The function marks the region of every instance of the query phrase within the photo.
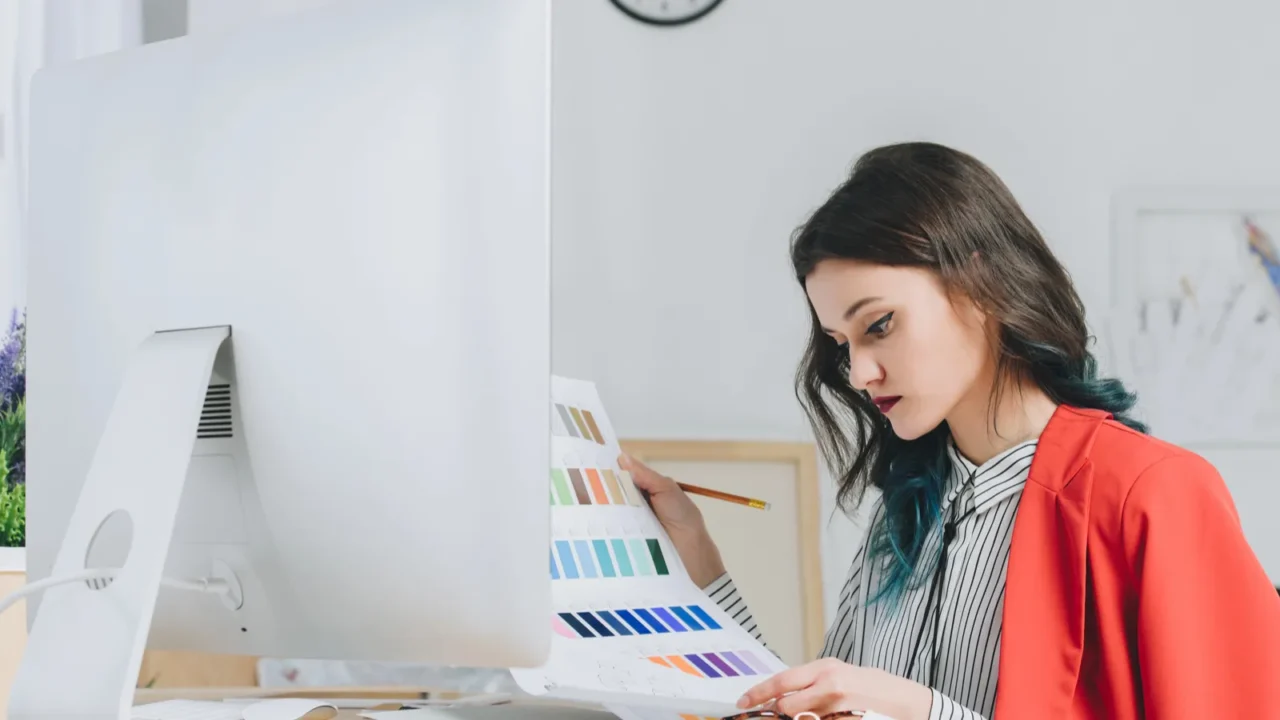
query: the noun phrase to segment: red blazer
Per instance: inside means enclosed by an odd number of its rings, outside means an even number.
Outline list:
[[[1280,597],[1244,538],[1233,502],[1217,470],[1196,454],[1126,428],[1102,412],[1060,406],[1041,436],[1015,520],[1008,570],[995,715],[996,720],[1083,718],[1186,720],[1210,718],[1280,718]]]

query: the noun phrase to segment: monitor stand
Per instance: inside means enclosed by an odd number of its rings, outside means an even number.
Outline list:
[[[132,526],[128,555],[114,581],[96,590],[83,581],[46,589],[12,687],[8,715],[11,720],[126,720],[130,717],[136,685],[196,437],[200,415],[218,351],[231,335],[230,326],[157,332],[145,340],[131,358],[49,576],[53,578],[83,571],[95,535],[113,513],[123,513]]]

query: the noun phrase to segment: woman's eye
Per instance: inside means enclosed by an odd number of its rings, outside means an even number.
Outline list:
[[[867,329],[866,334],[871,335],[882,335],[887,331],[887,327],[893,316],[893,312],[887,313],[874,323]]]

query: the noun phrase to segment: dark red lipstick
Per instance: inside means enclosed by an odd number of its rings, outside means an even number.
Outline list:
[[[874,405],[883,413],[887,414],[901,399],[901,396],[878,396],[871,399]]]

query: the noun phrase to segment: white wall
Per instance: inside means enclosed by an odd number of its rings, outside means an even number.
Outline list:
[[[189,33],[221,32],[231,30],[242,24],[269,17],[293,13],[331,4],[337,0],[188,0],[187,22]],[[182,0],[168,0],[173,3]]]
[[[20,289],[22,285],[18,267],[22,261],[17,238],[18,228],[15,182],[14,146],[16,142],[13,98],[18,20],[18,2],[0,0],[0,325],[0,332],[7,331],[10,310],[20,303]]]
[[[32,75],[40,68],[142,44],[142,8],[140,0],[0,0],[0,124],[4,125],[0,137],[0,320],[5,331],[12,310],[26,306],[25,252],[20,212],[25,196],[25,170],[30,165],[24,148],[31,129],[27,125],[27,101]]]
[[[730,0],[693,27],[659,31],[628,20],[603,0],[556,2],[554,364],[559,372],[597,379],[619,432],[633,436],[808,438],[789,381],[802,344],[804,309],[785,257],[789,233],[843,176],[858,153],[879,143],[925,138],[955,145],[985,160],[1007,181],[1071,271],[1095,322],[1109,301],[1109,197],[1118,187],[1141,184],[1280,184],[1280,4],[1263,0],[1034,3],[1017,0],[924,3]],[[1255,547],[1280,576],[1280,536],[1266,512],[1280,497],[1263,465],[1245,463],[1229,476]],[[830,605],[857,538],[841,523],[828,533],[825,563]]]
[[[630,437],[808,439],[808,431],[791,390],[791,376],[804,340],[805,309],[787,261],[787,236],[841,179],[858,153],[879,143],[924,138],[955,145],[984,159],[1008,182],[1075,277],[1095,320],[1109,301],[1108,202],[1117,187],[1144,184],[1274,184],[1280,161],[1280,42],[1280,5],[1266,0],[1149,0],[1031,3],[1020,1],[894,3],[841,0],[731,0],[692,27],[662,31],[630,21],[604,0],[555,0],[554,365],[557,372],[596,380],[619,432]],[[1250,460],[1229,476],[1256,548],[1280,576],[1280,530],[1273,530],[1265,509],[1276,498],[1269,486],[1246,483],[1267,466]],[[304,0],[191,0],[191,32],[239,22],[237,14],[287,9]],[[827,531],[824,562],[829,613],[858,535],[839,519]]]

